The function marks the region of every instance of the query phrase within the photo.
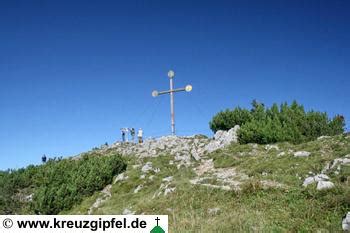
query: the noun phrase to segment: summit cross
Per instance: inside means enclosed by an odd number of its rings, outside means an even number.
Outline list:
[[[155,97],[165,94],[170,94],[170,101],[171,119],[171,131],[172,135],[175,135],[175,122],[174,103],[174,93],[184,91],[189,92],[192,90],[192,86],[191,85],[187,85],[187,86],[182,88],[178,88],[174,89],[174,81],[173,81],[175,74],[173,70],[171,70],[168,72],[168,76],[170,80],[170,89],[165,91],[159,91],[155,90],[152,92],[152,96]]]

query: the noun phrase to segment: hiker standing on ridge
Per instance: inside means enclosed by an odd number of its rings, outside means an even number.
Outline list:
[[[141,127],[138,131],[138,136],[137,134],[138,138],[138,142],[140,143],[143,143],[143,131]]]
[[[134,142],[135,134],[135,130],[136,129],[132,128],[131,127],[130,132],[132,138],[132,142]]]
[[[46,163],[47,159],[46,155],[44,154],[42,157],[42,163]]]
[[[124,128],[124,129],[126,136],[126,142],[130,141],[129,140],[129,128],[125,127],[127,128]]]
[[[122,135],[122,142],[125,142],[125,132],[124,128],[121,129]]]

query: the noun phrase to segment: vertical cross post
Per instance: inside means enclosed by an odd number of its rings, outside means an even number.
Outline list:
[[[171,120],[171,131],[172,135],[175,135],[175,120],[174,101],[174,93],[177,92],[184,91],[189,92],[192,90],[192,86],[191,85],[187,85],[186,87],[174,89],[174,83],[173,79],[175,75],[174,71],[170,70],[168,73],[168,76],[170,80],[170,89],[166,91],[162,91],[158,92],[157,90],[153,91],[152,94],[153,97],[157,97],[159,95],[166,94],[170,94],[170,102]]]
[[[172,90],[174,89],[173,86],[173,75],[172,78],[169,74],[170,82],[170,102],[171,118],[171,129],[172,135],[175,135],[175,121],[174,104],[174,94]]]

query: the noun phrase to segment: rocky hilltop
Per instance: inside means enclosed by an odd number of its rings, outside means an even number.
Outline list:
[[[288,143],[280,143],[264,145],[252,144],[241,145],[237,141],[237,133],[239,125],[228,131],[217,131],[213,138],[198,135],[185,137],[169,136],[148,140],[141,144],[117,142],[109,146],[87,153],[98,155],[121,154],[128,162],[127,170],[115,178],[113,183],[109,185],[102,191],[69,212],[76,214],[151,214],[158,213],[170,215],[171,232],[209,232],[218,231],[222,232],[243,231],[289,231],[297,230],[314,231],[336,231],[349,228],[350,192],[350,135],[342,135],[330,137],[324,136],[310,142],[296,145]],[[186,216],[192,216],[190,223]],[[224,221],[225,225],[219,225]]]
[[[170,154],[174,156],[175,161],[181,161],[181,164],[188,166],[191,162],[191,159],[198,161],[206,154],[210,153],[218,149],[224,148],[232,143],[237,143],[238,139],[237,134],[239,127],[238,125],[228,131],[223,131],[221,130],[217,131],[212,139],[202,135],[198,135],[182,137],[174,136],[166,136],[155,139],[151,139],[145,140],[145,142],[141,144],[128,142],[117,142],[108,147],[102,147],[101,153],[112,149],[120,154],[125,156],[132,155],[142,158],[147,157],[156,157],[162,154]]]

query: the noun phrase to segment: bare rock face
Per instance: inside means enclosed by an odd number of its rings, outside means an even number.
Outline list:
[[[330,180],[329,182],[330,178],[327,175],[323,174],[319,174],[317,175],[308,177],[304,180],[303,185],[305,187],[311,184],[316,183],[317,183],[317,190],[329,189],[334,187],[334,185]]]
[[[249,179],[247,175],[238,171],[234,168],[230,167],[231,168],[215,168],[214,166],[213,159],[206,160],[202,159],[201,164],[193,169],[197,176],[193,179],[189,180],[192,185],[197,185],[204,186],[210,188],[219,189],[227,191],[232,190],[240,190],[241,183]],[[216,181],[213,185],[211,181]]]
[[[169,176],[162,179],[162,182],[159,188],[154,194],[152,198],[153,199],[157,197],[158,197],[163,194],[165,196],[166,196],[171,193],[175,192],[176,188],[175,186],[174,188],[172,184],[173,178],[172,176]]]
[[[350,231],[350,212],[348,212],[345,216],[342,221],[342,229],[345,231]]]
[[[204,154],[209,153],[233,143],[237,143],[238,139],[237,133],[240,127],[238,125],[228,131],[217,131],[212,140],[203,136],[197,136],[199,135],[185,137],[171,136],[166,136],[155,139],[150,139],[141,144],[126,142],[123,143],[119,142],[115,143],[109,147],[102,150],[106,150],[112,148],[122,155],[136,155],[139,157],[156,157],[162,154],[170,154],[175,155],[175,160],[181,160],[184,166],[188,166],[192,159],[199,161]]]
[[[321,136],[316,139],[318,140],[322,140],[331,138],[331,136]]]
[[[88,215],[91,215],[95,209],[97,209],[106,201],[112,196],[111,191],[112,185],[108,185],[100,192],[101,196],[97,198],[95,202],[93,204],[88,210]]]
[[[343,157],[345,158],[338,158],[333,161],[333,163],[330,168],[331,169],[335,168],[337,166],[348,164],[350,164],[350,155],[346,155],[346,156]]]
[[[166,188],[164,192],[164,196],[168,195],[170,193],[174,192],[176,189],[176,187],[171,187],[173,188]]]
[[[224,131],[220,130],[216,132],[214,136],[214,140],[209,143],[205,148],[208,153],[210,153],[216,150],[224,147],[232,143],[237,143],[238,141],[238,130],[241,128],[239,127],[241,126],[237,125],[233,128],[232,128],[228,131]]]
[[[332,182],[328,181],[319,181],[317,185],[317,190],[329,189],[334,187],[334,184]]]
[[[137,186],[137,187],[134,191],[134,193],[138,193],[143,187],[143,185],[141,185]]]
[[[327,165],[323,168],[322,173],[324,173],[329,172],[333,170],[336,173],[334,174],[339,174],[340,171],[342,166],[350,164],[350,154],[348,154],[341,158],[334,159],[334,160],[326,164]]]
[[[136,212],[129,209],[128,210],[127,208],[123,210],[122,214],[125,215],[134,215],[135,213]]]
[[[208,210],[208,214],[211,215],[215,215],[219,213],[220,212],[220,208],[216,207],[217,208],[209,208]]]
[[[279,151],[279,147],[276,145],[271,145],[267,144],[265,147],[265,150],[269,151],[275,149],[273,150]]]
[[[141,171],[144,173],[146,173],[152,170],[153,170],[152,163],[153,162],[148,162],[142,167]]]
[[[315,181],[314,177],[308,177],[304,180],[303,185],[305,187],[311,184],[315,183]]]
[[[306,157],[310,156],[311,153],[306,151],[299,151],[294,153],[294,157]]]
[[[114,184],[120,181],[122,181],[128,179],[128,178],[129,177],[124,175],[126,174],[122,173],[118,175],[115,179],[113,183]]]
[[[333,172],[335,173],[333,174],[339,174],[342,165],[345,165],[350,164],[350,155],[346,155],[340,158],[337,158],[327,163],[323,169],[322,168],[321,174],[316,175],[310,172],[308,177],[304,180],[303,185],[305,187],[311,184],[316,183],[317,185],[317,190],[329,189],[334,187],[334,183],[331,182],[330,179],[325,173],[329,174]]]

